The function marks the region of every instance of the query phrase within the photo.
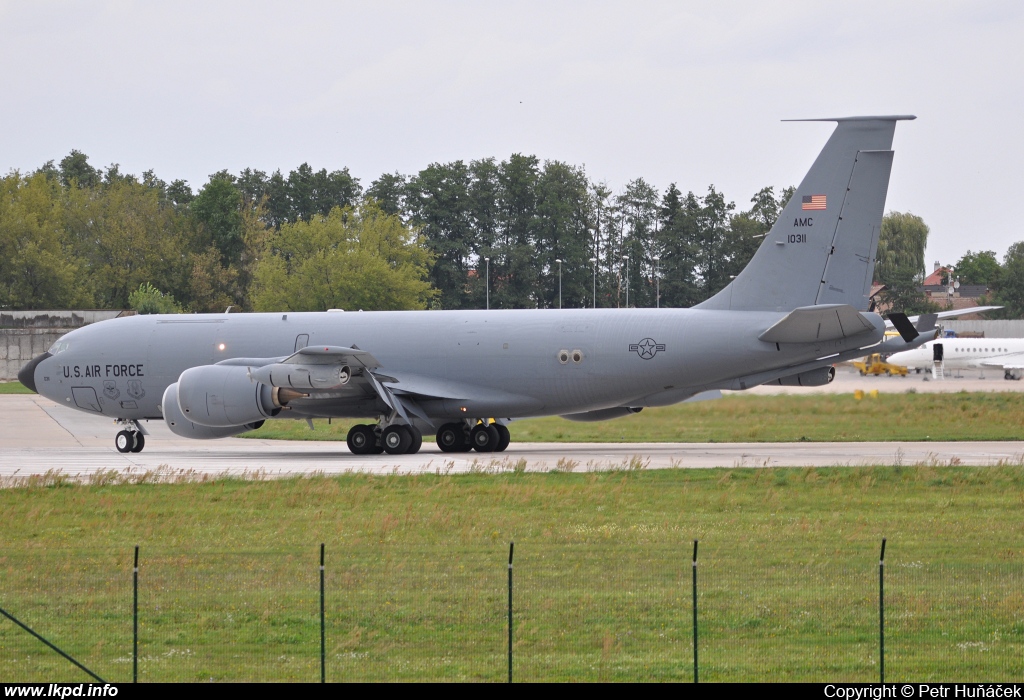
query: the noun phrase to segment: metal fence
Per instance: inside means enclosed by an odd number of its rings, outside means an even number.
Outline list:
[[[509,670],[509,543],[477,548],[326,545],[322,629],[319,545],[293,552],[141,550],[138,581],[138,681],[320,681],[322,633],[326,681],[507,681]],[[515,681],[693,681],[695,675],[692,552],[677,545],[578,545],[520,542],[515,545],[512,654]],[[697,582],[699,681],[879,681],[881,668],[879,562],[752,551],[742,564],[718,565],[714,548],[701,545]],[[1024,566],[1017,562],[954,566],[940,562],[901,561],[891,555],[885,566],[885,681],[972,680],[1017,681],[1024,670]],[[133,675],[133,550],[67,554],[51,551],[0,556],[0,606],[108,682],[131,682]],[[89,680],[84,673],[12,622],[0,618],[0,677],[13,681]]]

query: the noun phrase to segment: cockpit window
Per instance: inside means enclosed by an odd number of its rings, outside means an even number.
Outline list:
[[[69,343],[65,341],[58,341],[52,345],[48,351],[52,355],[56,355],[67,350],[69,346]]]

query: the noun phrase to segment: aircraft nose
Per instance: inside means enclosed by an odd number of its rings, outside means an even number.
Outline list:
[[[50,352],[44,352],[25,365],[18,373],[18,380],[33,392],[38,394],[35,381],[35,371],[38,365],[46,359],[52,356]]]

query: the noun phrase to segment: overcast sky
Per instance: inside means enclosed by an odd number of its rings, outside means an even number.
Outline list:
[[[165,181],[183,177],[198,189],[217,169],[291,170],[302,162],[330,170],[346,167],[366,186],[383,172],[415,173],[431,163],[524,153],[585,166],[589,176],[619,190],[630,178],[643,177],[662,191],[670,184],[701,194],[711,183],[744,210],[758,188],[797,184],[834,127],[826,123],[781,123],[781,119],[876,114],[917,114],[917,121],[898,123],[887,209],[914,212],[931,227],[927,260],[953,263],[967,250],[994,250],[1001,258],[1010,244],[1024,239],[1018,200],[1024,181],[1024,3],[1007,0],[959,2],[638,2],[186,2],[0,2],[0,172],[32,170],[77,148],[97,167],[116,162],[130,174],[153,168]]]

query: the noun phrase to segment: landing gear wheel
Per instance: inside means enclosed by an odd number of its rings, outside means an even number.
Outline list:
[[[117,450],[121,453],[127,453],[133,450],[135,446],[135,433],[127,430],[122,430],[117,433],[115,437],[115,445]]]
[[[377,452],[377,437],[372,427],[364,424],[357,424],[352,427],[348,433],[347,438],[347,443],[350,450],[353,454],[361,455],[366,454],[372,454]]]
[[[442,425],[438,430],[436,434],[436,442],[441,451],[447,453],[464,452],[470,447],[466,441],[463,426],[459,423],[448,423]]]
[[[470,441],[474,449],[479,452],[493,452],[499,444],[499,435],[497,429],[492,425],[479,424],[473,428],[470,434]]]
[[[510,443],[511,438],[509,429],[505,426],[500,424],[494,424],[494,428],[498,431],[499,441],[494,451],[499,452],[503,452],[506,450]]]
[[[392,425],[385,429],[381,435],[381,444],[388,454],[405,454],[412,443],[412,435],[406,426],[398,425]]]
[[[458,423],[446,423],[438,429],[434,439],[442,452],[459,452],[459,446],[463,443],[462,428]]]
[[[140,432],[134,432],[134,439],[135,443],[130,451],[133,453],[137,453],[141,452],[144,448],[145,444],[145,440],[144,435]]]
[[[406,454],[416,454],[421,448],[423,439],[422,432],[413,426],[406,426],[411,436],[411,442],[409,447],[406,452]]]

